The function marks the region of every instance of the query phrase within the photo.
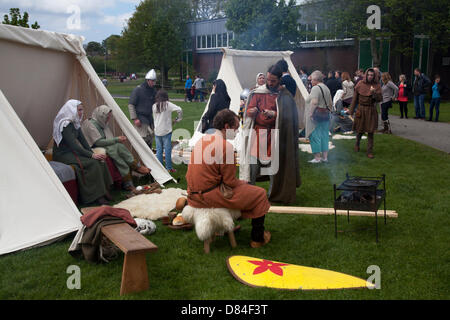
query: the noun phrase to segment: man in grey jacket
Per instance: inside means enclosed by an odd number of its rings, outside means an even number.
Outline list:
[[[132,120],[137,131],[148,145],[151,149],[152,147],[154,136],[154,124],[152,107],[155,102],[156,88],[155,90],[156,78],[156,73],[154,69],[151,69],[145,77],[145,82],[135,88],[131,94],[128,106],[131,120]]]

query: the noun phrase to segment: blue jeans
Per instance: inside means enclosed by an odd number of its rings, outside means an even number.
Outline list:
[[[435,119],[436,123],[438,121],[439,113],[440,102],[440,98],[432,98],[430,103],[429,116],[429,120],[432,120],[433,116],[433,108],[437,109],[436,110],[436,115]]]
[[[309,138],[312,151],[313,154],[322,152],[326,151],[325,152],[329,150],[329,131],[330,121],[322,121],[324,122],[320,122],[316,123],[316,126]]]
[[[197,91],[196,89],[194,100],[198,101],[197,100],[199,99],[198,96],[200,95],[200,101],[203,102],[204,100],[203,89],[198,89]]]
[[[156,148],[157,150],[156,155],[159,161],[164,165],[163,158],[163,150],[165,151],[165,155],[166,167],[167,170],[171,170],[172,168],[171,154],[172,152],[172,141],[171,143],[172,132],[170,132],[170,133],[164,136],[155,136],[156,144]]]
[[[416,116],[418,118],[425,118],[425,109],[424,100],[425,96],[424,94],[420,94],[422,95],[414,96],[414,104]]]

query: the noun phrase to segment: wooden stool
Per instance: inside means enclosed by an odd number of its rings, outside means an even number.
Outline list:
[[[234,233],[234,230],[233,230],[227,233],[230,244],[232,248],[235,248],[237,245]],[[215,236],[211,237],[211,238],[204,241],[204,252],[207,254],[211,253],[210,252],[210,244],[215,240]]]
[[[146,260],[146,253],[157,251],[157,246],[150,241],[138,232],[133,229],[128,223],[119,223],[102,227],[101,232],[122,251],[125,255],[123,266],[120,295],[147,290],[149,286],[148,274]]]

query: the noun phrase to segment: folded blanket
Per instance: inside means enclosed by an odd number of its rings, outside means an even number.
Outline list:
[[[110,207],[112,206],[102,206],[100,207],[94,208],[80,218],[81,222],[88,228],[92,226],[96,221],[106,216],[118,217],[122,219],[136,229],[137,226],[136,221],[132,217],[129,211],[125,209]]]

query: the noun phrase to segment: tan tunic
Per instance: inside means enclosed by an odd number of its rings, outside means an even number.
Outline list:
[[[270,204],[267,198],[265,189],[256,186],[250,185],[245,181],[240,180],[236,178],[236,169],[233,146],[224,139],[218,130],[213,134],[207,134],[200,140],[196,144],[192,152],[190,162],[186,176],[188,188],[188,204],[193,207],[198,208],[227,208],[240,210],[243,218],[257,218],[266,214],[270,208]],[[233,196],[229,199],[225,199],[220,191],[218,185],[222,182],[233,189]],[[190,194],[193,192],[205,191],[214,188],[206,193],[198,194]]]
[[[356,104],[358,104],[352,129],[358,133],[372,133],[376,131],[378,126],[378,115],[376,107],[376,103],[381,101],[382,99],[381,87],[376,76],[372,83],[367,82],[367,70],[363,80],[358,82],[355,88],[351,105],[348,112],[353,115]],[[372,94],[370,90],[371,85],[375,90]]]

